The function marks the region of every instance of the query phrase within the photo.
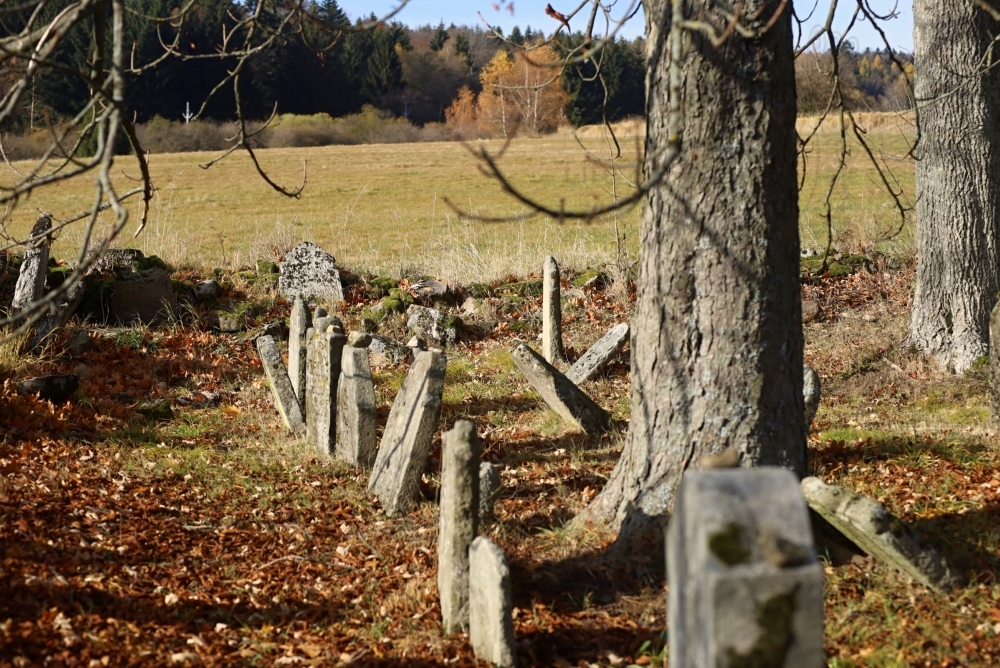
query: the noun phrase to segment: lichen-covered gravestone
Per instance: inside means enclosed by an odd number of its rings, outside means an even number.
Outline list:
[[[294,433],[300,432],[305,426],[301,407],[292,388],[285,366],[273,337],[267,336],[259,336],[256,341],[258,351],[276,406],[288,430]]]
[[[308,441],[324,457],[330,455],[335,446],[337,385],[340,377],[342,352],[346,338],[342,334],[317,328],[309,329],[311,333],[307,343],[306,368],[305,409]],[[325,319],[320,318],[315,322],[319,326],[325,325]]]
[[[561,326],[561,296],[560,273],[557,261],[553,257],[549,256],[545,258],[543,270],[543,313],[542,356],[551,364],[565,362],[562,339]]]
[[[823,571],[816,557],[807,508],[794,474],[777,466],[752,469],[721,469],[687,472],[683,477],[667,534],[668,604],[671,668],[697,668],[731,666],[757,666],[763,668],[819,668],[826,663],[823,648]]]
[[[20,269],[11,307],[11,311],[15,313],[21,310],[29,304],[41,299],[44,295],[49,255],[49,240],[42,235],[51,229],[51,217],[47,214],[42,214],[36,221],[31,231],[31,240],[28,245]]]
[[[377,451],[377,405],[366,345],[371,341],[370,337],[359,338],[353,331],[342,353],[341,372],[337,390],[337,426],[336,457],[354,466],[369,468],[373,465]]]
[[[469,550],[470,571],[469,576],[469,637],[476,656],[503,668],[512,668],[516,663],[512,610],[510,573],[504,552],[486,536],[480,536],[473,541]]]
[[[312,298],[332,303],[344,301],[343,288],[335,258],[321,248],[309,242],[303,242],[287,253],[281,265],[278,283],[279,294],[286,299],[293,299],[297,297]]]
[[[300,298],[294,298],[289,323],[288,356],[288,374],[297,397],[301,405],[305,406],[306,354],[306,334],[311,324],[311,316],[304,300]]]
[[[442,438],[442,461],[438,542],[438,584],[444,633],[450,635],[468,627],[469,577],[469,547],[478,533],[480,441],[473,422],[460,419]]]
[[[110,314],[113,319],[123,323],[138,321],[145,324],[152,324],[164,322],[174,313],[178,312],[178,305],[169,273],[162,268],[154,267],[141,272],[117,276],[114,280],[110,308]]]
[[[447,357],[442,352],[422,351],[417,353],[390,411],[368,485],[368,492],[376,495],[388,516],[404,514],[416,505],[420,495],[419,484],[426,465],[440,412]]]
[[[573,383],[579,384],[593,377],[616,355],[620,352],[629,338],[629,323],[619,323],[600,339],[577,360],[565,374]]]

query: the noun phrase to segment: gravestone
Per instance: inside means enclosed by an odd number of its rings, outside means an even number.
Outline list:
[[[629,323],[620,323],[614,327],[581,356],[565,374],[573,383],[578,384],[590,379],[595,375],[616,355],[620,352],[629,338]]]
[[[280,265],[280,274],[278,280],[279,295],[287,299],[301,297],[307,300],[313,298],[331,303],[344,301],[343,289],[335,257],[310,242],[303,242],[291,250]]]
[[[318,318],[307,342],[305,396],[305,412],[307,440],[324,457],[328,456],[334,451],[336,440],[336,418],[338,383],[340,377],[342,353],[345,341],[343,334],[327,331],[326,327],[320,329],[327,319]]]
[[[708,666],[758,666],[764,668],[819,668],[826,665],[823,643],[823,570],[815,555],[808,511],[796,478],[790,471],[776,467],[748,469],[689,470],[683,477],[667,533],[668,603],[671,668],[702,668]]]
[[[818,374],[813,368],[808,365],[804,365],[803,372],[804,420],[807,434],[809,433],[813,420],[818,409],[821,396],[821,382]]]
[[[938,591],[947,591],[961,584],[962,579],[933,547],[925,543],[920,536],[877,501],[836,485],[828,485],[818,478],[808,476],[800,484],[809,506],[838,531],[871,556],[905,573],[919,582]]]
[[[178,312],[178,306],[170,276],[165,269],[154,267],[141,272],[117,276],[113,283],[113,291],[110,302],[110,314],[113,319],[123,323],[138,321],[144,324],[157,324],[165,321],[173,314]]]
[[[574,383],[550,364],[540,355],[525,344],[520,342],[511,349],[510,354],[513,360],[532,386],[552,409],[568,422],[581,429],[589,435],[596,435],[606,430],[610,425],[610,416]]]
[[[562,342],[561,325],[561,297],[560,274],[558,264],[553,257],[549,256],[545,258],[543,270],[543,313],[542,356],[551,364],[560,363],[565,361]]]
[[[261,336],[256,339],[257,349],[277,408],[287,429],[294,433],[300,432],[305,426],[301,407],[293,389],[279,351],[273,337],[267,336]]]
[[[479,517],[480,523],[484,523],[490,520],[494,517],[494,510],[495,504],[499,497],[501,490],[501,480],[499,472],[493,464],[488,462],[481,462],[479,470]]]
[[[407,326],[417,337],[421,337],[439,347],[455,344],[459,334],[460,320],[453,316],[447,316],[437,309],[414,305],[410,305],[407,310],[408,319]]]
[[[36,221],[31,231],[31,240],[28,242],[16,284],[11,309],[12,314],[23,310],[28,304],[35,302],[44,296],[48,266],[50,238],[41,236],[51,229],[51,217],[43,213]]]
[[[337,389],[336,457],[358,467],[370,468],[374,463],[377,451],[377,407],[368,354],[363,344],[365,340],[353,336],[357,332],[353,332],[342,352],[341,373]]]
[[[367,489],[369,494],[375,493],[389,517],[407,513],[417,502],[420,496],[419,484],[426,465],[441,409],[446,363],[445,354],[434,351],[417,352],[391,408]]]
[[[473,423],[465,420],[458,420],[451,431],[442,435],[442,459],[438,545],[438,568],[437,579],[444,633],[450,635],[469,627],[469,547],[478,533],[480,441]]]
[[[470,642],[477,657],[503,668],[516,667],[516,657],[512,614],[511,585],[509,568],[503,551],[487,537],[481,536],[472,541],[469,551],[469,632]]]
[[[297,397],[301,405],[305,406],[306,354],[306,337],[307,331],[311,325],[311,317],[304,300],[296,297],[293,301],[289,322],[288,357],[288,374]]]

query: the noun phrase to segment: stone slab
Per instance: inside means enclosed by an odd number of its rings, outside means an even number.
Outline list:
[[[819,406],[821,395],[821,383],[819,375],[813,368],[808,365],[804,365],[803,371],[804,424],[808,433]]]
[[[593,377],[614,357],[620,352],[629,339],[630,330],[628,323],[620,323],[612,328],[577,360],[566,373],[567,378],[576,384],[589,380]]]
[[[545,360],[542,356],[525,344],[520,342],[511,349],[510,354],[513,360],[532,386],[549,406],[565,420],[590,435],[596,435],[606,430],[610,425],[610,416],[573,382]]]
[[[329,457],[335,448],[336,438],[336,415],[338,384],[340,376],[342,352],[346,338],[341,334],[310,328],[311,333],[306,346],[305,416],[307,440],[322,457]]]
[[[447,636],[469,628],[469,547],[478,532],[479,500],[479,469],[481,444],[473,422],[459,419],[450,431],[442,435],[442,460],[438,544],[438,565],[437,580],[444,632]]]
[[[305,405],[306,355],[306,337],[307,331],[311,325],[311,317],[305,301],[296,297],[293,301],[289,322],[288,357],[288,374],[297,397],[301,405]]]
[[[458,338],[459,319],[450,317],[437,309],[414,305],[410,305],[407,310],[407,326],[417,337],[421,337],[439,347],[455,344]]]
[[[257,350],[277,408],[287,429],[294,433],[301,432],[305,426],[302,411],[290,382],[286,369],[277,346],[272,336],[261,336],[256,339]]]
[[[120,275],[114,279],[113,288],[110,304],[110,314],[113,319],[123,323],[140,322],[146,324],[156,324],[164,322],[173,314],[178,312],[178,305],[171,280],[167,271],[158,267],[154,267],[136,274]]]
[[[516,656],[512,612],[510,571],[503,551],[487,537],[481,536],[472,541],[469,551],[470,574],[469,609],[469,630],[470,642],[477,657],[502,668],[513,668],[516,664]]]
[[[495,503],[499,498],[501,490],[501,480],[499,472],[493,464],[488,462],[481,462],[479,472],[479,520],[481,524],[493,519]]]
[[[65,402],[75,394],[79,387],[79,377],[76,373],[66,375],[54,375],[38,377],[23,380],[17,383],[17,394],[37,394],[39,398],[57,403]]]
[[[557,261],[553,257],[549,256],[545,258],[543,269],[543,307],[542,356],[551,364],[561,363],[565,361],[561,329],[561,296],[560,273]]]
[[[38,247],[30,248],[25,252],[16,284],[11,309],[14,313],[21,311],[28,305],[41,299],[45,293],[45,282],[47,274],[47,268],[49,249],[47,243]]]
[[[770,668],[818,668],[827,665],[823,648],[823,572],[815,554],[808,512],[794,474],[777,466],[752,469],[721,469],[687,472],[683,477],[667,533],[668,604],[671,668],[702,668],[706,666],[766,666]]]
[[[302,297],[307,300],[312,298],[331,303],[344,301],[343,288],[335,258],[321,248],[309,242],[303,242],[288,252],[280,266],[278,285],[279,294],[287,299]]]
[[[374,334],[372,334],[369,346],[372,361],[378,365],[393,365],[410,358],[411,354],[411,350],[406,346],[385,337]]]
[[[443,353],[432,351],[417,352],[391,408],[368,485],[368,493],[375,494],[389,517],[407,513],[414,507],[420,498],[419,484],[426,465],[440,413],[447,357]]]
[[[341,374],[337,389],[337,398],[336,457],[354,466],[371,469],[376,457],[378,444],[376,431],[377,427],[377,406],[367,349],[348,345],[343,348],[341,363]]]
[[[818,478],[808,477],[802,481],[801,488],[810,507],[852,542],[871,556],[905,573],[917,581],[937,591],[948,591],[963,583],[961,577],[951,569],[943,557],[914,531],[891,513],[879,502],[839,486],[826,484]]]

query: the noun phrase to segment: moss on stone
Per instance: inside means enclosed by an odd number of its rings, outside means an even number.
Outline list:
[[[256,270],[259,276],[263,276],[272,275],[276,276],[280,273],[278,265],[272,261],[264,260],[258,260],[256,263]]]
[[[235,275],[242,280],[252,284],[256,282],[258,276],[256,272],[251,270],[244,271],[240,271]]]
[[[382,313],[388,313],[392,312],[399,313],[405,313],[407,306],[404,301],[395,296],[386,296],[380,302]]]
[[[573,279],[572,284],[576,287],[582,287],[593,279],[602,277],[606,278],[603,272],[597,269],[588,269]]]
[[[709,549],[713,555],[728,566],[732,566],[744,563],[750,559],[751,552],[744,544],[743,530],[737,523],[730,523],[725,529],[710,536],[709,541]]]
[[[50,265],[47,271],[47,277],[46,282],[48,289],[53,289],[62,285],[68,277],[73,272],[73,268],[68,266],[55,266],[50,263]]]
[[[398,281],[388,276],[377,276],[369,281],[369,289],[376,297],[383,297],[389,294],[391,290],[398,288]]]
[[[530,279],[524,281],[509,283],[498,288],[499,292],[510,293],[521,296],[537,296],[541,295],[543,288],[543,279]]]
[[[727,652],[728,668],[769,668],[785,665],[787,654],[795,639],[793,628],[797,594],[800,586],[796,585],[789,593],[775,595],[758,607],[756,620],[760,631],[757,641],[747,654],[738,654],[730,648]]]
[[[521,320],[511,320],[507,322],[508,329],[513,332],[520,334],[525,333],[532,331],[532,327],[527,323]]]
[[[473,283],[465,288],[465,292],[470,296],[479,299],[485,298],[491,296],[493,289],[491,285],[487,283]]]
[[[92,318],[102,322],[106,320],[109,310],[114,281],[114,278],[101,278],[94,275],[84,278],[84,291],[77,312],[82,318]]]
[[[167,270],[165,262],[155,254],[144,259],[144,269],[155,268],[153,267],[162,269]]]

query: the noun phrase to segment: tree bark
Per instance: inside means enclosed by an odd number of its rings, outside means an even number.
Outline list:
[[[915,170],[918,255],[917,281],[909,331],[914,344],[946,368],[960,374],[989,351],[989,319],[1000,285],[1000,200],[997,196],[1000,186],[1000,69],[993,67],[986,72],[980,59],[990,46],[997,24],[972,2],[952,2],[948,0],[914,0],[913,7],[914,20],[915,92],[920,111],[921,135]]]
[[[680,105],[682,117],[681,152],[668,177],[649,192],[642,220],[640,273],[632,342],[631,422],[623,453],[602,493],[594,501],[583,518],[602,519],[619,530],[618,549],[650,551],[649,540],[660,541],[683,472],[703,455],[718,454],[732,446],[741,453],[741,466],[782,465],[803,476],[806,467],[802,386],[803,374],[795,131],[796,105],[790,11],[787,6],[769,31],[755,40],[734,33],[718,48],[698,32],[670,30],[670,2],[645,2],[648,51],[646,169],[649,174],[670,140],[669,95],[672,42],[682,34]],[[742,14],[746,25],[759,30],[776,13],[780,0],[749,1]],[[688,18],[711,16],[709,0],[689,0],[686,10]]]

